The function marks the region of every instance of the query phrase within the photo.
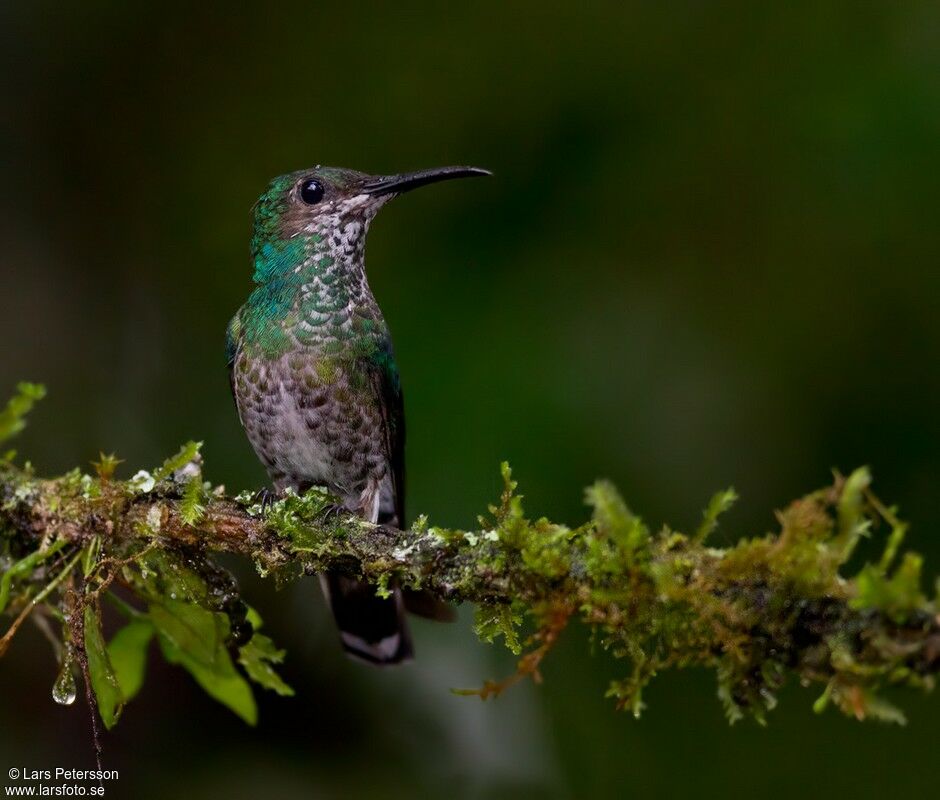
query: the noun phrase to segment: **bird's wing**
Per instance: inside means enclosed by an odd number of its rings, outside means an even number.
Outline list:
[[[382,415],[386,449],[392,480],[395,499],[395,519],[379,519],[404,529],[406,525],[405,508],[405,464],[404,457],[405,435],[405,422],[402,393],[398,369],[393,356],[390,338],[386,340],[370,360],[369,372]],[[405,608],[413,614],[442,622],[453,622],[457,614],[451,606],[428,592],[419,590],[403,589],[402,596]]]
[[[405,423],[402,393],[398,368],[394,358],[390,337],[384,337],[378,349],[370,356],[368,369],[372,383],[374,393],[382,416],[386,455],[389,465],[394,497],[394,524],[399,527],[405,526],[405,463],[404,458],[405,436]]]
[[[237,396],[235,391],[234,372],[235,363],[237,359],[240,342],[241,321],[240,320],[241,311],[239,310],[231,320],[228,325],[226,333],[226,359],[229,376],[230,389],[235,400],[237,409],[238,403]]]

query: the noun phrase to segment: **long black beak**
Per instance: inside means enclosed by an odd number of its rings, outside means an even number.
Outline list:
[[[429,184],[452,179],[492,175],[490,171],[480,168],[465,166],[451,166],[425,170],[395,175],[377,177],[365,183],[361,189],[362,193],[377,196],[395,193],[402,193]]]

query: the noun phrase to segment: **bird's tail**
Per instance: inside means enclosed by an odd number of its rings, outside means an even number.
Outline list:
[[[413,658],[413,649],[409,630],[405,617],[405,610],[401,590],[393,589],[390,598],[379,597],[373,585],[338,573],[328,572],[321,575],[321,584],[334,616],[340,635],[342,645],[347,654],[371,664],[381,666],[394,665]]]

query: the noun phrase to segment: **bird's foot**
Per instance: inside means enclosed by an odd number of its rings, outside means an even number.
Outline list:
[[[348,509],[341,503],[329,503],[317,514],[318,520],[324,523],[334,522],[338,520],[341,515],[350,513]]]
[[[268,488],[262,488],[252,497],[252,505],[260,505],[260,511],[259,515],[263,519],[274,504],[280,497],[279,493]]]

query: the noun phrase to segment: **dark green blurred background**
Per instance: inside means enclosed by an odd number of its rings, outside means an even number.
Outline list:
[[[690,527],[712,491],[734,484],[743,498],[718,535],[727,541],[773,527],[772,509],[830,479],[830,467],[873,466],[877,489],[913,522],[910,545],[926,553],[931,582],[940,558],[934,523],[939,516],[940,282],[940,8],[933,2],[323,4],[294,0],[240,13],[230,3],[6,2],[1,9],[0,389],[7,394],[19,378],[45,381],[51,392],[18,445],[43,473],[61,471],[115,449],[131,469],[155,465],[187,438],[204,438],[209,478],[236,490],[264,480],[232,410],[223,358],[224,325],[251,288],[247,251],[250,206],[270,176],[320,162],[382,173],[458,162],[490,167],[496,178],[424,189],[381,212],[369,241],[370,278],[394,332],[407,397],[409,508],[445,525],[470,525],[498,491],[498,461],[511,460],[532,512],[575,523],[584,517],[581,488],[598,476],[611,477],[650,523]],[[496,797],[881,796],[936,791],[940,697],[902,696],[911,724],[904,730],[811,713],[817,690],[787,689],[768,729],[725,724],[711,673],[660,675],[641,721],[616,713],[601,694],[623,665],[588,653],[585,633],[573,628],[545,668],[545,681],[484,705],[447,692],[509,671],[512,657],[476,642],[466,613],[458,626],[415,625],[419,661],[400,671],[376,672],[342,659],[313,580],[276,592],[242,568],[245,588],[290,656],[284,672],[300,692],[293,701],[263,696],[259,728],[249,729],[203,696],[182,672],[153,660],[147,686],[106,741],[106,763],[122,772],[108,797]],[[56,668],[46,643],[29,630],[1,664],[0,767],[89,766],[86,710],[54,706],[49,695]]]

